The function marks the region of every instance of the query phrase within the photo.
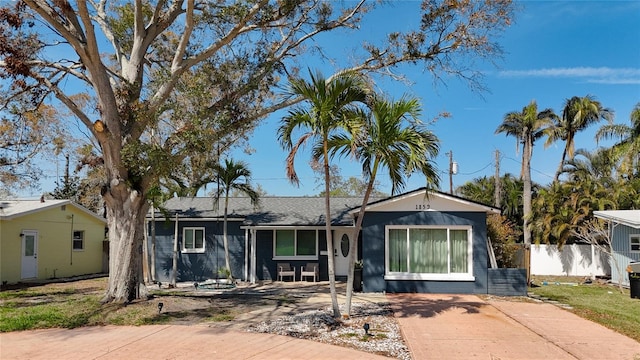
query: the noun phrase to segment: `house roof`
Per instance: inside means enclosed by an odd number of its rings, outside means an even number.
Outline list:
[[[321,226],[325,224],[324,207],[325,197],[262,197],[258,206],[254,208],[247,197],[229,197],[228,218],[234,220],[242,220],[244,225],[253,226],[279,226],[296,225]],[[173,217],[178,211],[179,217],[221,219],[224,214],[224,204],[222,198],[217,208],[212,197],[184,197],[170,199],[162,207],[169,213],[163,214]],[[352,225],[352,219],[349,211],[361,205],[362,199],[358,197],[333,197],[330,202],[332,222],[333,225]],[[163,216],[158,210],[156,215]]]
[[[72,206],[80,210],[102,222],[106,222],[106,220],[82,206],[69,200],[50,200],[48,199],[44,201],[36,200],[0,200],[0,220],[9,220],[30,214],[39,212],[53,208],[67,205]]]
[[[228,220],[242,221],[245,226],[325,226],[325,197],[262,197],[258,206],[254,208],[248,197],[229,197]],[[444,193],[431,191],[428,198],[423,197],[427,188],[422,188],[395,196],[386,198],[372,197],[367,207],[367,211],[402,211],[415,210],[415,202],[428,201],[430,211],[476,211],[499,213],[499,209]],[[164,212],[156,211],[156,217],[174,217],[177,212],[181,218],[200,219],[222,219],[224,215],[224,200],[220,198],[220,202],[217,207],[212,197],[177,197],[168,200],[163,206]],[[332,197],[330,202],[332,225],[338,225],[349,226],[353,225],[353,217],[358,211],[362,204],[362,197]]]
[[[368,211],[383,211],[416,210],[415,205],[418,204],[426,206],[426,211],[462,211],[495,213],[499,214],[501,210],[495,207],[477,202],[450,194],[432,190],[423,187],[418,189],[394,196],[370,201],[366,209]],[[360,209],[354,209],[350,212],[356,212]]]
[[[604,211],[593,211],[595,217],[603,219],[608,220],[621,224],[634,228],[639,229],[640,227],[640,210],[608,210]]]

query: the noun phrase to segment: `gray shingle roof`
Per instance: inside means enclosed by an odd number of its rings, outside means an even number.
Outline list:
[[[269,225],[278,226],[294,225],[319,226],[325,225],[325,197],[262,197],[258,206],[254,208],[251,204],[249,198],[243,197],[229,198],[228,219],[243,219],[243,224],[253,226]],[[224,214],[224,199],[220,200],[219,209],[214,204],[214,199],[207,197],[197,197],[193,198],[173,198],[167,201],[164,206],[171,216],[175,216],[176,210],[181,210],[179,217],[198,218],[222,218]],[[349,211],[360,206],[363,199],[356,197],[332,197],[331,204],[332,225],[352,225],[352,220]],[[156,216],[164,216],[158,212]],[[372,201],[379,200],[375,197]]]
[[[69,200],[55,199],[46,199],[45,201],[37,200],[0,200],[0,219],[8,220],[50,209],[61,206],[65,206],[67,205],[72,206],[82,211],[100,221],[106,223],[106,219],[96,214],[84,207]]]

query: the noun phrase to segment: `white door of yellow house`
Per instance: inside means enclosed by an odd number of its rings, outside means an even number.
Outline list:
[[[333,238],[334,246],[335,275],[340,277],[348,275],[348,260],[350,244],[350,228],[345,230],[336,230],[334,233],[334,240]]]
[[[22,242],[21,270],[21,278],[24,279],[37,278],[37,251],[38,233],[35,231],[23,231]]]

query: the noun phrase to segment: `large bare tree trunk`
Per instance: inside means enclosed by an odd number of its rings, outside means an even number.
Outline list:
[[[108,286],[102,302],[128,303],[138,298],[144,298],[148,295],[142,274],[142,250],[144,235],[144,221],[148,208],[148,204],[136,190],[132,190],[120,184],[116,189],[112,188],[110,193],[104,196],[107,204],[107,222],[109,230],[110,268]]]

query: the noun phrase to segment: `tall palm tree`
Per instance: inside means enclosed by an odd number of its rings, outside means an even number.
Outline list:
[[[579,97],[575,96],[566,100],[563,109],[562,117],[556,119],[556,123],[548,130],[549,136],[544,146],[548,146],[558,140],[564,141],[565,145],[559,166],[554,177],[554,182],[557,182],[566,160],[570,160],[574,158],[575,140],[576,134],[586,129],[590,126],[604,119],[610,122],[613,120],[613,111],[604,107],[591,94],[584,97]]]
[[[552,123],[553,119],[557,117],[551,109],[546,109],[538,113],[537,103],[533,101],[523,108],[521,112],[511,112],[505,115],[504,119],[497,129],[496,133],[504,133],[508,136],[512,136],[516,138],[518,144],[522,144],[523,150],[522,160],[523,168],[523,174],[521,174],[523,182],[523,224],[524,242],[526,246],[531,246],[531,230],[529,226],[531,211],[532,192],[531,171],[531,160],[535,141],[541,138]]]
[[[330,138],[329,146],[333,155],[349,156],[353,155],[362,165],[363,178],[367,181],[367,186],[357,218],[353,239],[350,244],[349,257],[349,268],[346,298],[346,313],[350,315],[353,284],[354,267],[357,255],[357,240],[362,224],[367,204],[375,183],[378,172],[384,167],[388,170],[393,194],[405,187],[405,178],[416,172],[423,173],[428,188],[437,188],[439,184],[439,176],[433,160],[439,152],[439,140],[433,133],[425,128],[420,121],[421,107],[417,98],[404,97],[397,101],[390,101],[374,95],[369,103],[369,113],[361,112],[360,119],[364,121],[358,133],[346,134],[338,134]]]
[[[622,164],[621,169],[623,173],[632,174],[635,170],[637,173],[639,159],[638,154],[640,154],[640,103],[637,103],[630,115],[631,126],[620,124],[606,124],[601,127],[596,134],[596,140],[619,138],[619,140],[612,148],[613,153],[616,158],[622,159]]]
[[[231,191],[236,191],[249,197],[251,202],[254,206],[258,204],[259,200],[259,196],[257,192],[250,184],[251,172],[246,163],[241,161],[237,162],[231,159],[225,159],[224,164],[215,164],[213,167],[214,172],[217,176],[217,181],[219,185],[216,196],[216,201],[219,201],[220,197],[224,197],[223,234],[223,243],[225,258],[225,264],[229,277],[233,279],[232,269],[230,262],[227,222],[229,198]]]
[[[294,161],[300,147],[309,142],[314,142],[312,160],[323,163],[325,188],[325,221],[327,250],[332,254],[333,244],[331,228],[330,195],[330,169],[328,144],[330,135],[344,131],[348,131],[350,127],[356,124],[353,120],[359,103],[364,103],[367,97],[367,93],[364,79],[356,73],[341,73],[329,79],[325,78],[321,73],[312,74],[309,70],[310,82],[303,79],[291,79],[290,84],[289,96],[302,97],[302,102],[291,110],[282,120],[278,132],[279,142],[289,152],[286,162],[287,177],[295,184],[299,184],[299,180],[294,167]],[[333,256],[328,256],[328,271],[334,318],[340,318],[340,313],[335,284],[335,266]],[[295,130],[306,130],[294,144],[292,137]]]

